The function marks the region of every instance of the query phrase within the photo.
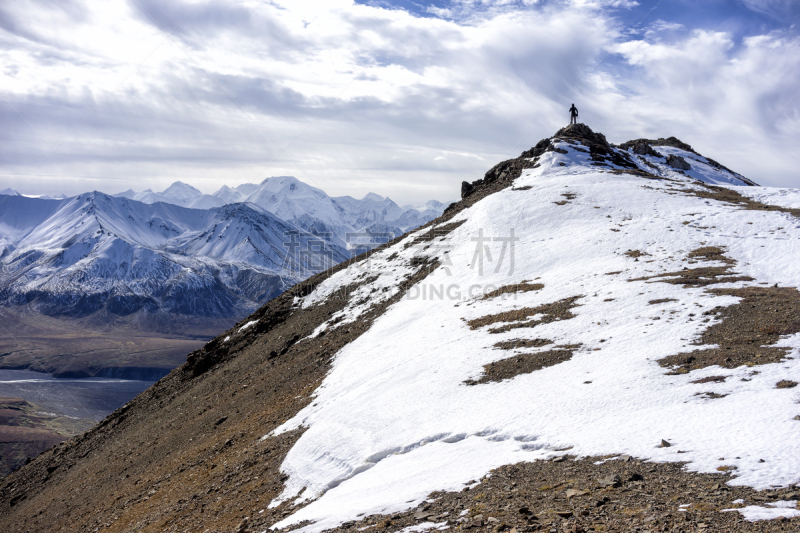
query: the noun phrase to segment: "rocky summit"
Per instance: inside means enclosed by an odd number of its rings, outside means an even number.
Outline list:
[[[673,138],[614,144],[581,123],[563,129],[514,159],[498,163],[480,179],[462,184],[462,198],[430,223],[294,286],[188,356],[185,363],[90,430],[50,449],[2,480],[0,487],[0,530],[5,531],[213,532],[344,531],[600,532],[793,531],[800,529],[800,476],[798,383],[800,379],[800,271],[796,268],[800,230],[800,194],[760,186]]]

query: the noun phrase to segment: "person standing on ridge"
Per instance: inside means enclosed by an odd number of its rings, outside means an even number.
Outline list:
[[[570,124],[577,124],[578,113],[578,109],[576,107],[574,102],[569,110],[570,114]]]

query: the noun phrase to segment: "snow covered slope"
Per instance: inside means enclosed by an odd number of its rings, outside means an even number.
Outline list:
[[[259,185],[254,183],[245,183],[232,188],[225,185],[211,195],[221,199],[226,203],[237,203],[245,201],[250,194],[257,190]]]
[[[24,197],[20,195],[12,195],[0,194],[0,262],[13,251],[16,244],[30,233],[41,223],[53,214],[61,206],[61,202],[41,200]]]
[[[221,318],[239,318],[312,273],[335,265],[350,256],[346,250],[320,242],[319,238],[251,204],[234,204],[208,210],[190,209],[163,202],[149,204],[95,192],[60,201],[33,199],[15,196],[0,196],[0,299],[3,305],[25,305],[49,315],[84,316],[103,310],[114,316],[164,312],[181,315]]]
[[[619,147],[630,152],[640,167],[649,170],[661,175],[663,170],[680,172],[684,175],[706,183],[730,186],[755,186],[754,182],[710,159],[704,157],[696,152],[691,146],[680,141],[673,137],[655,140],[640,139],[624,143]]]
[[[463,186],[466,199],[507,178],[505,185],[437,225],[410,234],[349,269],[339,271],[294,303],[297,310],[313,310],[345,287],[359,287],[347,306],[318,327],[310,338],[327,338],[356,324],[397,292],[421,264],[431,272],[373,322],[369,330],[337,352],[330,372],[305,409],[263,438],[306,428],[284,460],[285,490],[271,505],[291,500],[303,506],[274,527],[306,523],[299,531],[321,531],[362,515],[387,514],[414,507],[435,490],[458,490],[497,466],[563,455],[627,454],[657,462],[685,462],[691,471],[714,472],[723,464],[733,473],[730,483],[762,488],[800,483],[798,384],[800,377],[800,274],[800,213],[735,202],[738,194],[718,185],[746,185],[748,180],[696,154],[673,146],[649,146],[653,153],[637,153],[607,145],[595,133],[569,128],[517,159],[494,167],[483,180]],[[679,169],[667,162],[667,155],[681,156],[691,169]]]

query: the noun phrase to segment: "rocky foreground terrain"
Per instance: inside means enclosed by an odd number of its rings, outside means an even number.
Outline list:
[[[583,125],[566,128],[515,159],[496,165],[480,180],[462,185],[462,199],[425,227],[298,284],[189,356],[184,364],[89,431],[47,451],[3,480],[0,486],[0,527],[4,531],[264,531],[268,529],[405,532],[431,530],[587,532],[799,531],[800,411],[798,407],[800,306],[796,271],[799,205],[762,188],[756,201],[751,181],[702,156],[677,139],[639,140],[616,147]]]

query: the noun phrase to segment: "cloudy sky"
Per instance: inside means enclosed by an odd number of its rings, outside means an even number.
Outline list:
[[[27,194],[74,194],[93,189],[114,193],[131,188],[160,190],[179,179],[207,192],[276,175],[293,175],[334,195],[362,196],[371,190],[402,203],[457,198],[461,181],[479,179],[493,164],[516,155],[568,123],[568,106],[575,102],[585,123],[617,143],[633,138],[677,136],[698,151],[765,185],[800,187],[800,60],[799,3],[795,0],[429,0],[22,0],[0,3],[0,189],[10,187]]]

